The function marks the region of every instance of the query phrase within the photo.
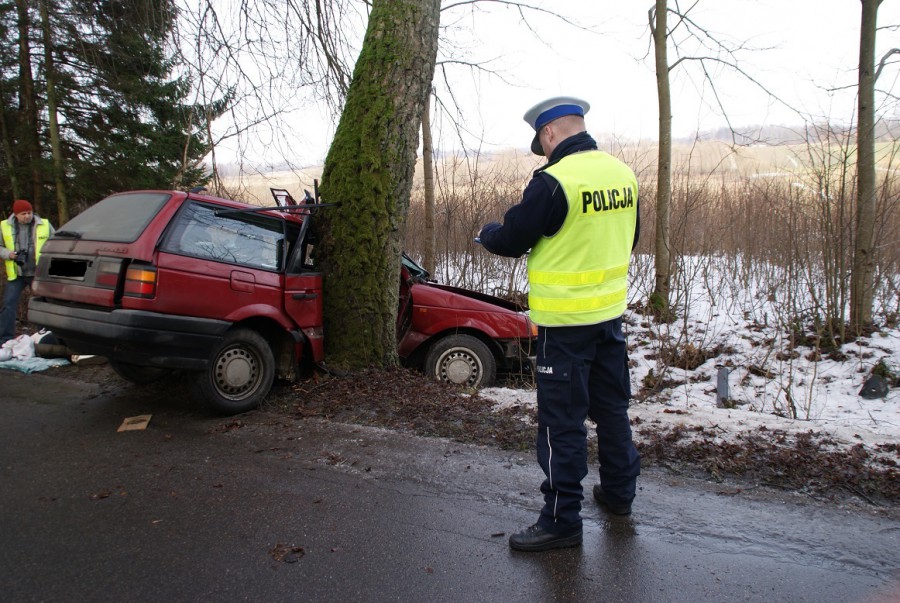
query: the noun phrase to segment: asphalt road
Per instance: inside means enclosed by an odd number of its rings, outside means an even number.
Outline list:
[[[0,385],[0,601],[442,601],[900,601],[900,521],[880,515],[814,504],[799,494],[780,495],[644,472],[632,517],[610,519],[590,501],[585,502],[585,536],[582,548],[531,554],[509,551],[507,537],[535,520],[538,512],[540,471],[531,456],[372,429],[256,412],[236,418],[215,417],[184,401],[182,392],[175,388],[104,387],[61,379],[45,373],[26,375],[2,369]],[[116,432],[125,418],[147,413],[153,416],[145,430]]]

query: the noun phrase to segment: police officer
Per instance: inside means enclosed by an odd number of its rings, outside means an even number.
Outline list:
[[[0,308],[0,345],[14,338],[17,311],[22,291],[31,284],[44,242],[53,234],[54,230],[50,222],[34,214],[32,204],[25,200],[15,200],[11,217],[0,222],[0,259],[4,260],[7,281],[4,291],[2,308]]]
[[[537,551],[576,546],[582,543],[582,480],[587,474],[587,416],[596,423],[601,482],[593,488],[594,499],[605,511],[618,515],[630,514],[641,460],[634,445],[627,411],[631,392],[621,317],[626,308],[627,276],[631,255],[639,236],[637,180],[632,170],[619,160],[599,150],[595,141],[585,130],[584,114],[589,110],[589,103],[574,97],[554,97],[528,109],[523,119],[535,130],[531,151],[548,157],[548,163],[534,173],[519,203],[507,211],[502,223],[485,224],[478,238],[488,252],[515,258],[528,252],[529,300],[531,319],[539,326],[536,370],[538,413],[537,458],[546,478],[540,487],[545,501],[536,524],[509,537],[511,549]]]

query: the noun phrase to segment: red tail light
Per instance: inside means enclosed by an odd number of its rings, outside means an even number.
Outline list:
[[[96,285],[101,288],[114,289],[116,287],[118,280],[120,265],[120,261],[102,261],[99,265],[96,281]]]
[[[140,267],[136,266],[127,269],[124,290],[124,295],[132,297],[151,298],[155,296],[155,292],[157,279],[157,272],[155,267],[149,266]]]

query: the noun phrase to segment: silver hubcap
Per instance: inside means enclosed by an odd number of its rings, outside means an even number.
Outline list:
[[[454,348],[445,352],[438,361],[438,374],[441,380],[458,385],[475,386],[481,379],[483,368],[478,357],[465,348]]]
[[[215,369],[215,381],[218,388],[224,395],[231,397],[244,396],[254,390],[259,378],[259,364],[256,358],[247,350],[240,348],[231,348],[222,353],[217,359]]]

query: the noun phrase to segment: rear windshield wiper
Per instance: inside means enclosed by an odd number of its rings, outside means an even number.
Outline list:
[[[63,238],[71,238],[78,239],[82,238],[82,233],[71,231],[61,230],[63,231],[56,231],[54,234],[55,236]]]

